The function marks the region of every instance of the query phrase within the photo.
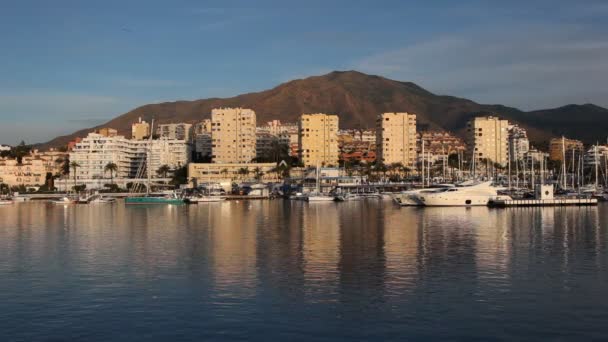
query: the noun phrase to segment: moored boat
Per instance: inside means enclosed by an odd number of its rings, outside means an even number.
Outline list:
[[[501,188],[493,187],[491,181],[468,186],[458,186],[450,188],[441,189],[433,192],[425,193],[423,192],[415,197],[425,206],[487,206],[492,200],[501,199],[507,199],[509,196],[499,196],[498,191],[503,189]]]

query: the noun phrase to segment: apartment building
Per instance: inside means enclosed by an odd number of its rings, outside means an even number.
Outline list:
[[[194,137],[194,150],[197,156],[197,159],[204,159],[211,158],[212,152],[211,119],[206,119],[194,125],[193,131]]]
[[[339,161],[338,130],[339,119],[337,115],[331,115],[318,113],[316,114],[303,114],[299,121],[299,157],[304,166],[337,166]]]
[[[583,151],[584,147],[582,141],[573,139],[563,138],[555,138],[550,140],[549,149],[549,158],[554,161],[562,161],[565,154],[568,161],[571,157],[573,149],[578,157]]]
[[[132,124],[131,137],[132,139],[137,140],[142,140],[150,136],[150,124],[145,121],[143,121],[140,117],[138,122]]]
[[[74,178],[73,172],[76,172],[76,179],[84,181],[94,179],[109,178],[104,169],[108,163],[115,163],[118,169],[113,173],[114,178],[134,178],[148,166],[153,173],[164,164],[173,169],[184,166],[189,162],[190,148],[186,141],[182,140],[163,139],[155,140],[137,140],[127,139],[122,136],[106,137],[96,133],[91,133],[75,146],[69,155],[70,161],[78,163],[79,167],[70,170],[70,179]]]
[[[497,117],[490,116],[484,117],[477,117],[471,120],[467,124],[467,143],[469,150],[469,154],[475,158],[476,165],[482,165],[479,163],[490,161],[503,166],[507,165],[509,158],[509,134],[508,130],[509,124],[507,120],[503,120]]]
[[[43,160],[37,159],[23,160],[21,164],[15,159],[6,159],[0,159],[0,182],[8,185],[9,186],[18,186],[22,185],[27,186],[40,186],[45,184],[47,169]]]
[[[256,115],[254,111],[250,109],[238,108],[221,108],[219,109],[213,109],[211,115],[212,161],[215,163],[250,163],[256,156]]]
[[[116,129],[110,128],[104,127],[106,128],[101,128],[95,131],[97,133],[105,137],[114,137],[118,135],[118,131]]]
[[[416,115],[407,113],[381,113],[376,120],[376,159],[387,165],[398,163],[410,167],[415,167],[416,163]]]
[[[172,123],[170,124],[161,124],[157,126],[156,134],[161,138],[173,140],[184,140],[190,142],[192,138],[192,124],[184,123]]]
[[[530,150],[530,143],[527,134],[526,130],[522,128],[517,125],[510,125],[508,129],[509,138],[509,159],[515,161],[522,160],[527,152]]]

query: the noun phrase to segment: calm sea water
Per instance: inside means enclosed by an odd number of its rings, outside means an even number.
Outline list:
[[[281,201],[253,201],[177,206],[126,206],[122,204],[89,206],[60,206],[43,203],[23,203],[0,207],[0,341],[118,341],[255,340],[259,341],[448,340],[608,340],[608,206],[585,208],[501,209],[475,208],[398,208],[387,202],[308,203]]]

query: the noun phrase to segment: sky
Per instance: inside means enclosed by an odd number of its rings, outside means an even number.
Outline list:
[[[355,70],[403,81],[412,81],[434,93],[464,97],[483,103],[504,104],[526,110],[556,107],[571,103],[594,103],[608,108],[608,0],[452,1],[343,1],[339,0],[275,1],[184,1],[128,0],[114,1],[56,0],[52,1],[0,0],[0,144],[44,142],[56,136],[103,123],[142,104],[213,97],[228,97],[247,92],[265,90],[292,79],[324,74],[336,70]]]

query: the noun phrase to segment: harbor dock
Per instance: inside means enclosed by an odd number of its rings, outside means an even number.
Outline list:
[[[598,204],[598,200],[594,198],[554,198],[552,199],[519,199],[497,200],[493,200],[488,204],[492,207],[497,207],[501,208],[508,207],[523,207],[546,206],[593,206]]]

